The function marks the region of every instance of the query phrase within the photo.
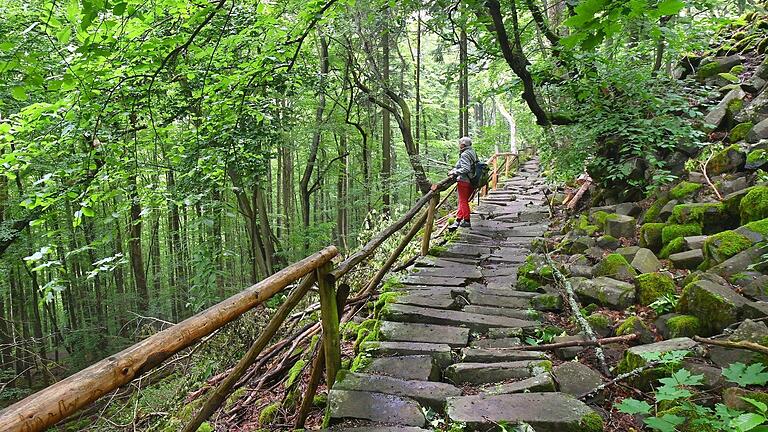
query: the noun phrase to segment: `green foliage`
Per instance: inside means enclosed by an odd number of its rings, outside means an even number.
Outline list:
[[[765,372],[765,366],[760,363],[755,363],[748,366],[740,362],[736,362],[723,369],[722,374],[727,380],[735,383],[743,387],[751,385],[755,385],[764,386],[768,381],[768,372]]]
[[[663,294],[654,301],[648,305],[658,315],[662,315],[676,310],[679,299],[678,295],[670,294]]]

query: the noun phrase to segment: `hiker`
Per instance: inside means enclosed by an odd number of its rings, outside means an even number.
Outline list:
[[[478,161],[477,155],[472,147],[472,143],[470,138],[465,136],[459,139],[460,156],[454,168],[449,172],[449,176],[456,176],[457,180],[458,200],[458,208],[456,221],[448,228],[454,230],[460,227],[471,227],[469,201],[474,188],[471,183],[471,179],[475,174],[475,166]]]

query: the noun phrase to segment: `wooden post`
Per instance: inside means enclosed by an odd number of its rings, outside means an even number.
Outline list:
[[[509,154],[505,154],[505,178],[509,178],[510,162],[510,156]]]
[[[494,155],[493,162],[493,170],[491,184],[493,189],[495,190],[497,185],[498,179],[498,155]]]
[[[421,250],[421,256],[425,256],[429,253],[429,248],[433,227],[435,211],[440,199],[439,193],[436,193],[432,198],[430,202],[427,214],[427,218],[425,223],[422,241]]]
[[[335,289],[335,284],[329,274],[333,267],[330,262],[316,270],[320,297],[321,315],[321,319],[323,331],[323,347],[325,356],[326,372],[326,382],[329,389],[334,385],[336,375],[341,366],[340,338],[339,327],[339,317]]]

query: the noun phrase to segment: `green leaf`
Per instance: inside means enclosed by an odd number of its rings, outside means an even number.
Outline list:
[[[15,99],[19,101],[25,101],[29,98],[24,87],[22,86],[17,86],[12,88],[11,92],[11,96]]]
[[[636,399],[626,398],[619,403],[614,405],[619,411],[624,413],[631,414],[650,413],[652,406],[646,402],[637,400]]]
[[[741,397],[741,399],[749,403],[757,408],[761,413],[765,413],[768,409],[768,405],[762,402],[746,397]]]
[[[741,432],[742,431],[749,431],[762,424],[765,422],[766,418],[760,415],[753,413],[745,413],[730,421],[730,426]]]
[[[82,207],[81,209],[82,215],[83,215],[87,217],[93,217],[95,216],[95,212],[90,208],[86,207]]]
[[[114,6],[112,11],[114,15],[119,16],[123,15],[125,12],[127,6],[127,2],[123,2],[119,3]]]
[[[664,0],[658,5],[657,10],[660,16],[675,15],[677,14],[685,7],[685,3],[681,0]]]
[[[756,385],[765,385],[768,381],[768,373],[764,372],[765,366],[760,363],[753,364],[748,367],[742,363],[738,362],[732,364],[721,372],[725,376],[728,381],[735,382],[741,386]]]
[[[660,417],[651,417],[644,420],[645,423],[650,427],[656,430],[663,432],[676,432],[676,426],[682,424],[686,421],[685,417],[678,416],[670,414],[666,414]]]

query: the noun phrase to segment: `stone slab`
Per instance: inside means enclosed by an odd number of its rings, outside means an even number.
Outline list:
[[[360,419],[369,421],[407,426],[424,427],[426,420],[418,403],[412,399],[380,393],[339,390],[331,389],[328,400],[331,423],[338,422],[348,419]]]
[[[521,339],[517,337],[509,337],[505,338],[481,339],[472,342],[471,346],[479,348],[507,348],[514,347],[522,345]]]
[[[536,376],[518,381],[504,384],[497,384],[482,390],[482,394],[492,395],[518,393],[529,392],[554,392],[556,388],[554,380],[552,376],[549,372],[545,372]]]
[[[432,357],[428,355],[413,355],[407,356],[384,357],[374,358],[368,366],[364,370],[365,373],[384,375],[407,380],[428,381],[439,381],[441,373],[440,369],[437,365]]]
[[[580,362],[566,362],[554,368],[552,373],[558,385],[560,391],[577,397],[592,390],[603,383],[602,375],[589,367],[581,363]]]
[[[340,390],[381,393],[409,398],[414,400],[423,405],[442,412],[447,397],[461,395],[461,390],[453,385],[441,382],[406,380],[380,375],[374,375],[362,373],[346,372],[340,373],[334,385],[332,390]]]
[[[365,342],[361,345],[361,350],[369,353],[374,356],[397,356],[420,355],[429,355],[441,367],[445,367],[452,363],[451,348],[445,344],[402,342],[371,341]]]
[[[445,309],[457,309],[458,305],[454,299],[452,290],[438,289],[440,290],[430,290],[420,290],[408,291],[407,294],[398,297],[395,301],[396,303]]]
[[[452,347],[463,347],[467,345],[469,338],[469,329],[467,328],[429,324],[382,321],[380,325],[380,334],[385,341],[391,341],[429,343],[446,344]]]
[[[492,363],[457,363],[450,366],[445,370],[445,378],[450,382],[457,384],[484,384],[505,381],[511,379],[517,379],[528,378],[537,375],[546,371],[546,364],[550,362],[543,360],[523,360],[519,361]]]
[[[505,308],[490,306],[468,305],[463,307],[463,311],[475,314],[498,316],[524,320],[534,320],[539,319],[541,315],[536,311],[528,309],[523,309]]]
[[[421,276],[417,273],[406,276],[401,282],[406,285],[421,286],[462,286],[466,285],[467,281],[465,278],[453,277],[427,276]]]
[[[469,428],[474,429],[495,427],[498,423],[504,421],[513,424],[521,422],[528,423],[538,432],[589,431],[582,423],[588,415],[595,415],[594,411],[585,404],[569,395],[558,393],[547,392],[543,393],[527,393],[496,395],[479,395],[448,398],[446,412],[450,420],[467,424]]]
[[[532,297],[514,296],[500,296],[482,293],[470,290],[469,293],[469,300],[471,304],[475,305],[500,307],[521,309],[525,309],[531,307],[531,301]]]
[[[498,316],[484,315],[470,313],[462,311],[444,310],[397,304],[390,304],[385,310],[385,314],[388,320],[402,322],[413,322],[429,324],[464,326],[468,327],[470,331],[483,332],[490,328],[497,327],[513,327],[528,328],[540,326],[540,322]]]

